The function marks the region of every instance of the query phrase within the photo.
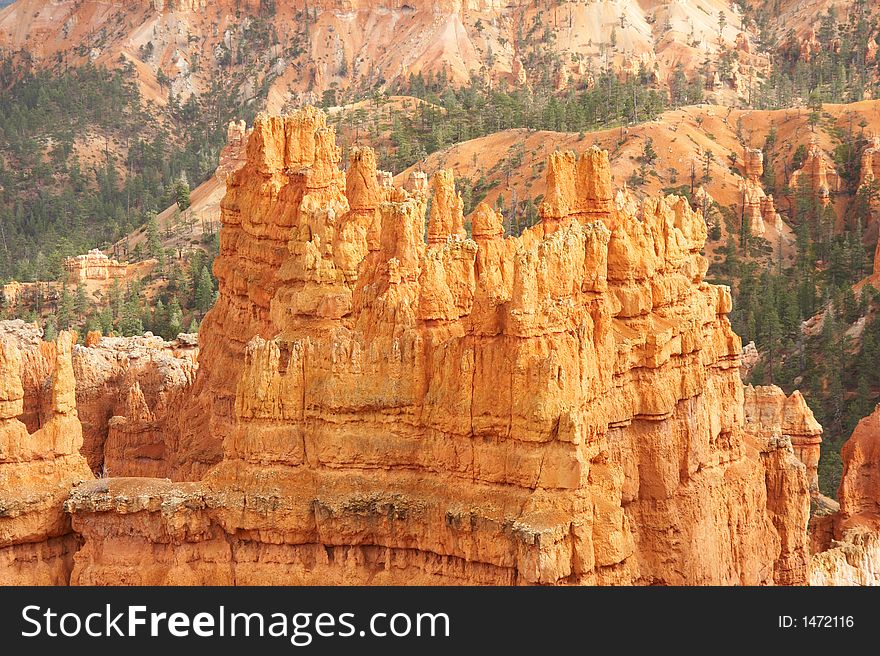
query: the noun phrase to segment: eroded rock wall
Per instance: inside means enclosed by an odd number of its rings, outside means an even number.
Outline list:
[[[181,403],[177,474],[203,478],[197,484],[125,478],[77,488],[67,506],[84,541],[72,575],[75,583],[389,583],[767,584],[806,582],[809,481],[788,440],[745,432],[739,365],[741,344],[726,318],[731,306],[729,290],[704,282],[706,222],[676,196],[637,203],[625,193],[613,200],[608,154],[595,149],[551,156],[542,221],[518,238],[503,238],[501,215],[484,205],[473,216],[472,240],[465,236],[452,175],[435,176],[428,225],[426,185],[415,179],[407,191],[378,184],[372,151],[355,150],[346,177],[340,172],[334,134],[321,113],[308,108],[288,118],[260,116],[249,139],[247,164],[231,178],[223,209],[220,257],[214,262],[221,296],[201,327],[199,367],[189,400]]]
[[[0,339],[0,585],[63,585],[69,582],[74,552],[80,547],[80,537],[72,532],[70,516],[63,511],[63,504],[72,487],[93,477],[86,461],[79,452],[82,442],[82,431],[77,415],[71,350],[72,336],[64,331],[58,338],[51,384],[51,402],[49,416],[41,428],[31,433],[19,419],[24,409],[25,387],[22,380],[23,353],[10,338]]]
[[[811,526],[816,551],[811,560],[810,582],[814,585],[880,585],[880,407],[859,422],[851,437],[842,448],[843,474],[838,492],[839,511],[814,521]]]
[[[754,387],[750,385],[745,387],[745,401],[744,406],[746,431],[769,439],[773,437],[790,440],[795,455],[805,465],[811,494],[818,495],[818,468],[823,428],[816,420],[801,393],[796,390],[788,396],[776,385]]]
[[[73,353],[78,405],[84,433],[83,453],[94,471],[101,471],[110,476],[171,476],[176,460],[167,453],[166,447],[174,444],[173,436],[177,429],[176,405],[192,383],[195,373],[198,349],[195,335],[182,334],[169,343],[160,337],[148,335],[133,337],[100,337],[85,346],[75,346]]]

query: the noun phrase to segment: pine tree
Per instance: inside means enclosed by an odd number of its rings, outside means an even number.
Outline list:
[[[859,317],[859,310],[855,295],[851,286],[847,284],[845,284],[842,289],[841,296],[841,304],[842,314],[845,322],[849,324],[853,323]]]
[[[191,204],[189,185],[186,182],[180,181],[175,182],[175,194],[178,207],[181,211],[187,210]]]
[[[654,165],[658,157],[658,155],[654,147],[652,138],[648,137],[645,142],[642,155],[637,160],[650,166]]]
[[[43,339],[46,341],[55,341],[58,335],[58,322],[56,316],[53,314],[49,314],[47,318],[44,330]]]
[[[147,222],[147,227],[146,231],[147,237],[147,249],[150,256],[159,261],[160,265],[164,263],[165,256],[163,247],[161,241],[157,220],[157,215],[153,212],[151,212]]]
[[[93,314],[89,314],[85,321],[83,328],[83,333],[87,335],[89,332],[93,332],[97,331],[103,333],[101,325],[98,316],[92,313]]]
[[[153,309],[153,314],[152,321],[150,325],[153,333],[164,337],[168,337],[168,314],[165,306],[160,297],[157,301]]]
[[[168,306],[168,336],[173,339],[174,337],[183,332],[183,313],[177,297],[173,296]]]
[[[210,308],[213,303],[214,292],[212,279],[208,271],[207,266],[203,266],[199,275],[195,290],[195,308],[201,312],[205,312]]]
[[[120,332],[125,336],[131,336],[140,335],[144,333],[143,323],[141,317],[141,310],[136,298],[131,298],[123,304],[121,315],[118,326]]]
[[[65,286],[62,291],[58,307],[57,322],[59,327],[64,330],[68,329],[70,327],[74,317],[74,300]]]
[[[845,429],[847,433],[851,432],[857,423],[872,412],[876,404],[873,401],[867,372],[861,369],[859,374],[856,392],[856,396],[850,406]]]
[[[76,293],[74,304],[74,308],[77,315],[81,318],[87,314],[89,310],[89,302],[84,285],[81,282],[77,284]]]
[[[683,64],[678,64],[674,70],[670,82],[670,98],[673,105],[678,106],[682,104],[686,101],[687,84],[687,79],[684,72]]]
[[[101,332],[105,335],[110,335],[113,330],[114,318],[111,308],[108,306],[101,310],[97,317]]]
[[[769,380],[771,384],[774,379],[774,367],[779,366],[777,361],[779,358],[778,347],[782,332],[781,325],[775,304],[771,302],[763,314],[763,340],[766,345]]]

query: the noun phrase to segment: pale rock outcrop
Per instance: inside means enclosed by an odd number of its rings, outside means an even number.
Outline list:
[[[760,362],[761,356],[753,340],[742,347],[740,374],[743,381],[747,382],[752,371],[756,365]]]
[[[73,257],[67,257],[64,264],[69,276],[69,281],[74,284],[93,280],[100,281],[126,278],[128,264],[110,258],[99,249],[93,249],[86,254]]]

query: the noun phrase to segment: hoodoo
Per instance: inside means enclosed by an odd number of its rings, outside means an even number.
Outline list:
[[[76,557],[71,583],[230,583],[739,584],[806,583],[808,576],[807,526],[810,482],[788,439],[746,430],[739,367],[741,342],[728,323],[730,290],[704,282],[706,223],[683,199],[671,196],[636,203],[624,192],[615,202],[607,152],[558,153],[550,161],[542,222],[517,237],[503,237],[501,216],[486,205],[476,208],[468,238],[452,176],[442,171],[430,184],[408,184],[409,191],[380,184],[372,151],[356,149],[344,175],[334,133],[321,112],[308,108],[288,117],[260,116],[248,141],[246,164],[231,177],[222,207],[221,253],[215,264],[221,296],[201,327],[198,371],[179,407],[179,437],[166,475],[177,480],[115,478],[76,487],[66,505],[84,542]],[[129,404],[144,407],[135,389]]]

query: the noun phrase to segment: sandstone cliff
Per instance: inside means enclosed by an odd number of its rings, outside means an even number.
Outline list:
[[[102,280],[121,279],[125,278],[128,265],[109,258],[99,249],[92,249],[88,254],[65,258],[65,267],[69,275],[69,281],[74,284],[91,280]]]
[[[222,210],[221,253],[215,263],[221,296],[200,330],[199,368],[190,395],[181,404],[176,476],[202,480],[190,483],[125,478],[77,488],[66,504],[84,541],[71,578],[74,583],[592,583],[743,584],[800,583],[807,579],[808,479],[788,440],[746,430],[738,369],[741,344],[728,321],[730,291],[703,282],[705,221],[678,197],[650,199],[639,205],[625,193],[614,200],[607,154],[597,149],[551,156],[541,222],[518,238],[503,238],[502,216],[484,204],[473,217],[472,239],[464,236],[452,175],[434,176],[430,217],[424,185],[416,179],[408,191],[382,185],[370,150],[358,150],[343,176],[333,131],[320,113],[308,108],[288,118],[261,116],[249,140],[247,164],[230,179]],[[132,413],[151,421],[136,389],[127,398]]]
[[[0,585],[22,584],[55,585],[68,583],[72,566],[72,557],[82,541],[71,530],[70,517],[61,509],[71,487],[93,477],[84,458],[78,453],[82,443],[82,431],[77,417],[71,349],[72,340],[70,333],[61,333],[57,342],[51,386],[51,403],[49,416],[40,429],[32,433],[18,418],[23,413],[25,393],[21,372],[27,365],[20,350],[7,338],[0,340]]]
[[[840,180],[832,161],[815,141],[809,145],[807,156],[801,168],[793,173],[788,184],[792,190],[797,190],[803,185],[817,197],[823,205],[828,205],[831,201],[831,194],[840,190]]]
[[[744,409],[746,431],[767,438],[776,438],[790,441],[795,455],[805,465],[811,494],[818,495],[818,469],[822,430],[801,393],[796,390],[788,397],[778,386],[746,386]]]
[[[774,229],[773,235],[783,234],[782,219],[776,210],[773,195],[768,196],[764,190],[761,181],[761,177],[764,171],[763,154],[761,150],[757,149],[746,148],[743,166],[743,175],[741,187],[743,211],[752,235],[764,236],[767,232],[768,225]]]
[[[86,459],[93,472],[108,471],[117,476],[168,476],[175,458],[165,458],[166,444],[173,450],[176,419],[169,427],[167,420],[180,396],[191,385],[196,366],[197,348],[195,335],[182,334],[174,341],[168,342],[148,334],[141,337],[111,338],[89,333],[85,346],[75,345],[71,349],[78,417],[82,425],[82,441],[79,451]],[[20,376],[23,386],[22,411],[18,418],[30,432],[35,432],[53,417],[51,378],[54,373],[56,356],[55,344],[42,341],[42,331],[34,325],[19,321],[1,321],[0,337],[20,354]],[[131,390],[137,387],[149,412],[151,431],[144,425],[145,415],[139,408],[132,408]]]
[[[171,342],[149,335],[141,337],[117,338],[104,337],[93,340],[87,347],[75,347],[73,354],[77,401],[84,434],[82,452],[95,472],[101,470],[113,476],[169,476],[172,458],[167,456],[165,448],[173,448],[176,420],[166,428],[172,409],[180,396],[192,383],[196,366],[197,348],[194,335],[181,335]]]
[[[876,409],[872,414],[861,420],[841,451],[844,467],[839,492],[839,512],[815,518],[811,524],[816,553],[811,560],[810,582],[814,585],[880,585],[880,409]]]

